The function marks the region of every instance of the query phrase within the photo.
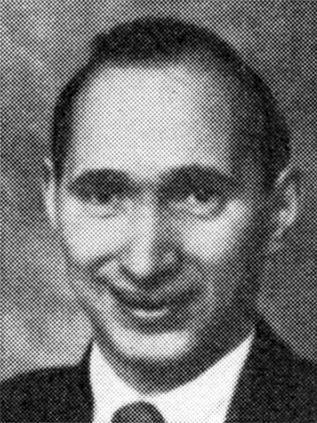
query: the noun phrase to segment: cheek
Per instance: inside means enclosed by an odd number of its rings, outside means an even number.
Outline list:
[[[233,260],[240,261],[241,257],[249,246],[249,240],[252,239],[252,235],[254,224],[254,212],[252,208],[246,204],[240,201],[233,201],[227,207],[223,214],[217,219],[210,221],[202,221],[186,228],[185,235],[185,247],[188,253],[195,257],[202,263],[213,266]]]
[[[223,215],[216,220],[201,222],[187,229],[187,234],[185,240],[185,246],[188,255],[192,257],[198,264],[204,276],[205,304],[211,314],[220,307],[223,311],[230,307],[233,300],[237,294],[237,289],[245,285],[248,280],[250,269],[249,263],[251,256],[253,258],[256,245],[251,245],[255,228],[254,222],[256,221],[255,216],[251,209],[244,204],[239,202],[232,202],[227,208]],[[245,289],[241,294],[248,293]]]
[[[102,255],[105,257],[113,255],[117,251],[121,249],[128,235],[128,230],[129,226],[124,219],[106,219],[88,218],[83,216],[71,215],[65,213],[61,215],[61,234],[64,245],[71,259],[82,265],[88,264],[88,263]]]

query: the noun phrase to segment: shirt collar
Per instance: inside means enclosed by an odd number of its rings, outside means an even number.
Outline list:
[[[94,402],[94,416],[93,423],[107,423],[111,421],[111,417],[117,409],[129,403],[142,400],[150,402],[157,407],[168,423],[210,423],[223,423],[233,395],[240,373],[250,350],[254,335],[253,331],[249,336],[234,349],[198,377],[184,385],[167,392],[147,396],[139,393],[133,388],[120,379],[104,358],[97,344],[93,344],[90,362],[90,378]]]

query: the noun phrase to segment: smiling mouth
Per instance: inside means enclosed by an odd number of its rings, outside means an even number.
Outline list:
[[[192,301],[197,294],[194,290],[192,290],[181,293],[168,296],[160,296],[149,293],[133,293],[111,286],[109,289],[112,295],[122,307],[131,311],[137,316],[141,318],[158,318],[164,316],[173,311],[179,310],[185,307]]]

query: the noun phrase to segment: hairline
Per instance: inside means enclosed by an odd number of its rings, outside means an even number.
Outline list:
[[[195,73],[205,73],[210,74],[216,70],[226,80],[229,76],[235,79],[240,87],[247,93],[248,103],[253,103],[251,107],[256,107],[260,111],[264,121],[264,126],[268,125],[267,109],[267,105],[263,99],[262,92],[256,85],[259,81],[269,93],[274,101],[274,99],[269,90],[258,75],[237,55],[234,56],[234,60],[228,59],[217,52],[208,49],[204,46],[202,50],[197,52],[190,46],[186,46],[175,56],[165,56],[159,55],[145,59],[137,57],[130,61],[124,57],[98,57],[90,61],[79,70],[66,86],[76,85],[74,92],[67,104],[67,109],[70,118],[67,127],[67,134],[66,145],[58,161],[53,153],[55,175],[57,180],[62,178],[64,164],[69,151],[72,137],[73,116],[77,100],[102,71],[108,68],[163,68],[169,66],[180,64],[184,65],[191,71]],[[284,166],[272,163],[276,168],[268,170],[264,163],[263,157],[266,153],[260,152],[261,146],[253,149],[252,154],[256,162],[261,168],[263,175],[270,174],[271,179],[275,180],[278,173],[282,170],[289,159],[287,155],[282,158]],[[273,109],[271,117],[275,126],[276,119],[281,117],[277,108]],[[263,127],[264,137],[272,138],[273,131]],[[266,148],[270,141],[269,140],[262,143]],[[57,173],[57,162],[59,167],[59,176]],[[282,127],[282,133],[285,128],[287,133],[287,128]],[[279,148],[278,141],[276,148]]]

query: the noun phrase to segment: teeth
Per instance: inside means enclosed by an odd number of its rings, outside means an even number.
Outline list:
[[[138,308],[140,309],[135,309],[133,312],[135,315],[141,318],[158,318],[164,315],[167,311],[167,307],[163,307],[163,308],[156,310],[149,310]]]

